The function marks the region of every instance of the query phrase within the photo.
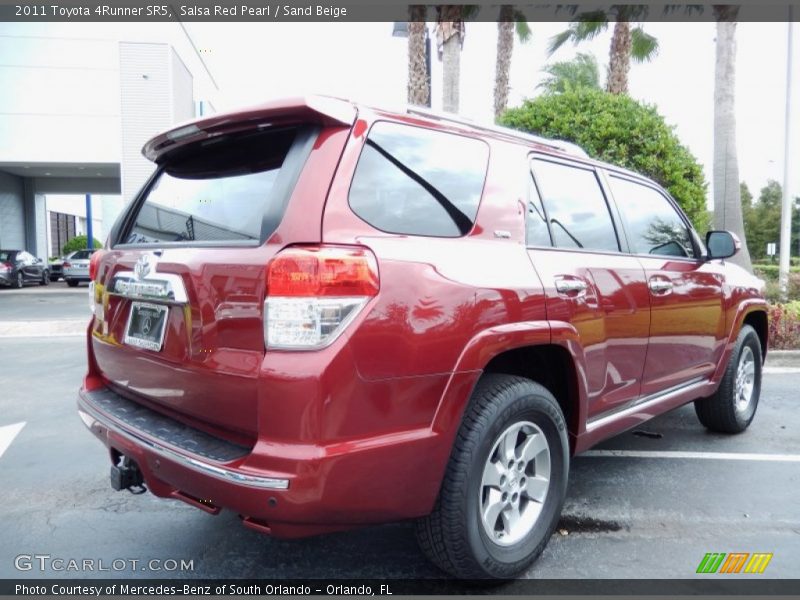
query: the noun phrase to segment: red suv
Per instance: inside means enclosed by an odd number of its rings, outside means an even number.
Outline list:
[[[509,577],[521,573],[541,553],[560,516],[571,456],[663,412],[693,401],[701,423],[714,431],[741,432],[756,414],[768,329],[761,281],[727,261],[740,244],[729,232],[711,232],[703,243],[674,201],[662,188],[637,174],[592,160],[573,145],[411,109],[404,113],[371,108],[336,99],[315,97],[288,100],[199,120],[158,136],[145,145],[144,153],[158,168],[112,229],[106,248],[91,257],[93,316],[88,332],[88,372],[78,399],[81,418],[110,450],[112,486],[178,499],[214,515],[223,508],[238,512],[245,526],[280,537],[299,537],[394,520],[417,519],[420,547],[440,568],[459,577]]]

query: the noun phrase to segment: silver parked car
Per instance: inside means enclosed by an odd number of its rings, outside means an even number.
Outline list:
[[[63,263],[62,273],[64,279],[70,287],[76,287],[81,281],[90,282],[89,271],[89,264],[91,256],[95,251],[95,249],[86,249],[77,251],[69,255]]]

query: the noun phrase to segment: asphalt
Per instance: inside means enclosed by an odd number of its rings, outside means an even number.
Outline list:
[[[108,481],[108,457],[101,444],[86,431],[75,410],[75,398],[85,367],[85,342],[79,335],[47,338],[0,338],[0,427],[26,422],[0,460],[1,499],[0,517],[0,578],[69,577],[113,577],[404,578],[434,578],[442,576],[417,550],[411,523],[398,523],[295,541],[278,541],[242,527],[236,514],[208,515],[179,502],[111,490]],[[691,578],[706,552],[773,552],[765,577],[797,579],[800,573],[800,450],[799,371],[765,374],[761,402],[753,426],[737,437],[712,434],[702,428],[689,405],[646,423],[640,429],[606,441],[597,450],[694,452],[688,458],[615,456],[576,457],[572,464],[568,496],[561,524],[543,554],[525,577],[544,579],[607,578]],[[100,574],[15,569],[16,556],[46,553],[54,558],[139,560],[138,568]],[[140,569],[142,564],[152,559],[193,560],[193,571],[155,572]],[[794,457],[794,462],[710,458],[708,453],[751,454]],[[15,309],[18,299],[0,293],[0,315]],[[74,310],[85,306],[83,294],[73,296]]]
[[[51,283],[47,286],[31,285],[26,286],[19,290],[12,288],[0,287],[0,322],[7,321],[41,321],[71,319],[89,319],[88,296],[88,289],[87,284],[79,284],[76,288],[71,288],[61,281]]]

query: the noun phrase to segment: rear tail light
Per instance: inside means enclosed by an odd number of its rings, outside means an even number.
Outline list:
[[[96,250],[91,256],[89,262],[89,277],[91,281],[95,281],[98,273],[98,265],[102,257],[106,252],[103,250]]]
[[[105,251],[98,248],[90,257],[89,262],[89,276],[90,280],[89,285],[90,310],[101,320],[104,320],[104,316],[102,296],[98,293],[102,289],[96,285],[96,280],[98,276],[98,265]],[[69,263],[64,263],[64,267],[68,267]]]
[[[9,263],[0,263],[0,271],[8,271],[12,269],[12,265]]]
[[[320,349],[331,344],[364,307],[369,299],[379,292],[379,279],[377,262],[371,251],[362,247],[326,246],[291,247],[279,253],[269,264],[267,274],[267,296],[265,304],[264,335],[267,348],[302,350]]]
[[[71,264],[68,262],[64,262],[62,265],[63,268],[71,268]]]

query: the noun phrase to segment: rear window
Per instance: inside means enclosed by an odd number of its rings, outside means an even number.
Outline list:
[[[349,193],[349,202],[352,210],[362,219],[377,229],[392,233],[444,237],[457,237],[467,234],[474,225],[488,165],[489,149],[485,143],[477,139],[389,122],[378,122],[372,127],[358,162]]]
[[[0,262],[13,262],[16,258],[17,251],[4,251],[0,250]]]
[[[214,242],[244,242],[261,240],[267,213],[279,210],[282,214],[285,197],[283,186],[278,185],[282,168],[298,132],[297,128],[284,128],[279,130],[259,131],[205,140],[168,159],[147,190],[134,221],[123,241],[128,244]]]
[[[71,259],[75,260],[88,259],[90,258],[93,252],[94,251],[87,250],[83,250],[75,253],[71,256]]]

